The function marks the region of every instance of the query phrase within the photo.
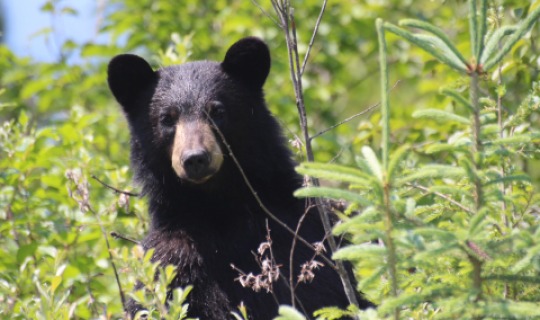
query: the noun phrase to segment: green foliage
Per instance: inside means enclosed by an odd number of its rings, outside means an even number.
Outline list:
[[[531,159],[538,159],[538,129],[540,98],[537,83],[531,83],[530,91],[514,111],[508,112],[502,108],[506,98],[506,90],[496,90],[494,95],[481,93],[481,87],[502,88],[503,83],[500,79],[494,83],[486,79],[480,83],[479,76],[494,65],[475,65],[474,58],[467,63],[469,100],[456,91],[447,89],[441,90],[466,108],[460,110],[420,109],[412,113],[415,118],[433,119],[438,125],[450,125],[452,129],[446,141],[428,139],[413,147],[415,154],[403,151],[410,146],[397,148],[389,154],[389,165],[382,164],[371,148],[362,147],[362,158],[358,160],[361,175],[353,168],[324,164],[302,164],[298,172],[348,185],[350,189],[308,187],[296,192],[300,196],[321,196],[352,201],[361,206],[358,215],[342,216],[342,223],[336,226],[334,232],[348,237],[351,242],[334,254],[334,258],[353,261],[360,279],[358,288],[377,301],[377,318],[446,318],[459,319],[488,318],[523,319],[539,317],[538,272],[539,251],[535,240],[540,231],[537,222],[540,197],[533,183],[532,172],[525,164]],[[377,22],[379,35],[389,31],[420,47],[451,68],[463,72],[463,58],[441,29],[422,21],[406,20],[399,24],[431,32],[434,38],[421,37],[388,23]],[[507,40],[504,51],[492,52],[492,39],[487,40],[487,51],[483,51],[487,30],[479,27],[486,23],[485,9],[486,1],[482,1],[482,10],[471,14],[471,46],[475,55],[495,55],[498,64],[512,48],[530,30],[540,11],[539,6],[518,26],[495,31],[501,38],[510,29],[521,37]],[[384,36],[379,38],[381,50],[381,76],[386,83],[386,49]],[[382,90],[383,112],[389,112],[388,91]],[[384,134],[381,141],[383,152],[394,145]],[[524,112],[522,108],[534,110],[518,122],[509,120]],[[359,311],[359,317],[373,318],[373,311]],[[383,132],[390,123],[383,118]],[[476,8],[476,0],[470,0],[470,8]],[[375,244],[372,239],[381,239]]]
[[[399,0],[377,1],[329,1],[303,75],[305,103],[313,134],[325,129],[379,101],[379,84],[373,78],[379,68],[375,19],[380,18],[385,31],[396,32],[401,38],[386,32],[388,69],[388,98],[397,101],[383,117],[377,112],[334,128],[313,140],[317,163],[302,164],[298,171],[332,181],[322,189],[308,188],[297,191],[297,195],[342,198],[354,202],[333,231],[349,238],[351,245],[338,251],[334,257],[353,261],[360,289],[381,308],[364,311],[325,308],[315,316],[331,320],[353,312],[368,320],[395,316],[395,309],[402,318],[537,318],[540,233],[537,225],[540,199],[536,190],[540,186],[539,133],[540,92],[538,58],[534,40],[538,38],[539,1],[515,0],[496,1],[472,16],[474,40],[468,34],[468,6],[461,2],[421,0],[406,6]],[[273,67],[265,90],[269,105],[284,125],[287,138],[294,142],[300,134],[285,45],[269,2],[232,1],[114,0],[105,3],[103,20],[96,20],[96,29],[110,38],[108,43],[80,43],[75,38],[60,44],[57,62],[44,63],[17,56],[4,46],[0,47],[0,317],[12,319],[116,319],[124,317],[120,291],[147,306],[149,318],[185,318],[187,288],[175,290],[170,309],[162,308],[173,269],[156,267],[130,239],[141,240],[149,223],[144,200],[111,190],[96,179],[120,190],[132,190],[128,159],[128,128],[106,85],[106,63],[116,53],[133,52],[148,57],[156,67],[200,59],[221,60],[226,47],[244,35],[262,36],[272,48]],[[293,1],[301,58],[306,53],[322,0]],[[68,1],[50,0],[41,7],[55,19],[77,14]],[[284,306],[279,313],[283,319],[303,319],[298,313]],[[55,37],[55,27],[40,31],[38,37]],[[137,280],[143,282],[146,290],[133,290]],[[234,317],[247,319],[244,307]],[[465,96],[477,87],[475,100]],[[478,73],[477,84],[472,80],[471,73]],[[80,56],[80,64],[70,62]]]
[[[135,315],[134,319],[164,319],[168,320],[179,319],[187,319],[187,313],[189,305],[185,301],[192,288],[191,286],[184,288],[177,288],[169,292],[168,285],[174,278],[176,274],[175,267],[171,265],[166,266],[165,268],[159,267],[159,262],[151,263],[151,259],[153,254],[153,250],[146,251],[142,260],[142,266],[137,266],[141,261],[130,259],[129,251],[124,248],[122,261],[128,262],[128,270],[134,270],[134,273],[128,275],[129,280],[123,282],[134,283],[138,283],[142,285],[128,289],[129,297],[142,306],[144,310],[140,311]],[[137,247],[133,250],[140,253],[136,255],[142,255],[142,248]],[[170,294],[172,296],[167,307],[164,303]]]
[[[305,320],[306,318],[299,312],[293,308],[288,306],[281,306],[279,309],[279,316],[274,319],[279,320]]]

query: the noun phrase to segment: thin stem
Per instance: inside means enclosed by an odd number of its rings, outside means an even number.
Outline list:
[[[478,73],[475,71],[471,73],[470,98],[470,102],[473,108],[473,141],[472,148],[473,162],[477,173],[481,167],[482,157],[482,151],[483,149],[480,134],[481,130],[479,96],[479,90]],[[475,210],[477,214],[483,203],[483,185],[478,177],[473,181],[475,189]]]
[[[376,19],[376,25],[378,37],[379,51],[380,77],[381,93],[382,147],[383,176],[384,212],[386,217],[385,244],[387,248],[388,256],[388,267],[391,285],[391,292],[393,297],[398,297],[397,263],[396,248],[394,243],[392,234],[394,221],[391,207],[390,192],[391,187],[388,181],[389,147],[390,143],[389,139],[390,127],[390,108],[388,96],[389,92],[388,79],[386,47],[385,33],[382,19]],[[394,308],[394,319],[398,320],[400,316],[399,308]]]
[[[122,235],[118,233],[113,231],[114,232],[110,232],[110,234],[113,238],[118,239],[124,240],[138,245],[140,242],[136,240]]]
[[[473,267],[473,271],[472,275],[473,285],[477,292],[476,300],[478,300],[482,298],[482,275],[481,277],[482,269],[482,265],[483,265],[482,261],[477,258],[473,255],[472,254],[468,254],[468,258],[471,263]]]
[[[473,129],[473,142],[471,148],[472,159],[474,164],[475,176],[473,183],[475,204],[475,215],[479,214],[484,202],[483,195],[483,186],[478,173],[482,168],[482,162],[483,148],[480,135],[481,129],[480,114],[479,91],[480,93],[479,82],[479,77],[478,70],[473,70],[470,74],[471,79],[470,90],[470,103],[473,109],[473,119],[472,123]],[[473,267],[472,278],[474,287],[477,291],[477,300],[482,299],[482,276],[481,278],[483,264],[482,261],[475,257],[474,255],[468,254],[468,258]],[[471,10],[475,10],[475,11],[470,13],[470,14],[475,16],[474,20],[476,23],[476,6],[475,3],[473,7],[471,4]],[[474,43],[478,45],[475,41],[477,41],[476,37],[478,33],[474,34],[471,30],[471,38]],[[472,4],[476,0],[470,0]]]
[[[141,194],[125,191],[121,190],[116,188],[112,186],[107,184],[98,178],[94,175],[91,175],[91,179],[92,178],[107,188],[112,190],[116,193],[118,194],[122,194],[135,197],[139,197],[140,195]]]
[[[463,205],[459,202],[446,195],[439,192],[436,192],[432,191],[425,187],[420,185],[414,185],[410,184],[411,187],[419,189],[428,193],[434,194],[435,195],[443,199],[444,199],[458,207],[464,211],[473,215],[474,211],[467,207]]]
[[[304,59],[300,72],[303,76],[305,69],[310,53],[314,43],[315,37],[318,32],[319,27],[326,8],[327,2],[327,0],[324,0],[318,17],[314,28],[312,36],[309,43],[307,51],[304,57]]]
[[[359,116],[361,116],[373,110],[378,107],[379,107],[379,103],[373,105],[368,107],[362,111],[351,116],[343,120],[338,123],[331,126],[315,134],[310,137],[310,141],[336,128],[337,127],[342,125],[354,119]]]
[[[385,184],[384,189],[384,205],[386,221],[386,228],[385,232],[386,238],[385,244],[387,248],[388,256],[388,267],[391,285],[391,291],[393,298],[398,296],[397,264],[396,250],[392,235],[393,227],[393,215],[391,211],[390,194],[390,188],[389,184]],[[399,308],[394,308],[394,319],[399,320],[400,316]]]
[[[390,133],[389,122],[390,107],[388,97],[389,87],[388,82],[387,59],[386,50],[387,52],[384,28],[382,19],[377,19],[376,24],[378,36],[379,49],[380,71],[381,101],[382,140],[381,144],[382,150],[382,157],[383,169],[385,172],[388,168],[389,158],[389,137]]]
[[[306,145],[306,152],[307,160],[311,162],[314,161],[314,156],[310,140],[309,131],[307,120],[307,114],[304,100],[303,91],[302,74],[300,69],[298,49],[297,44],[297,40],[296,25],[293,13],[291,9],[289,17],[291,24],[292,41],[293,40],[291,47],[292,49],[292,54],[294,58],[294,65],[291,65],[291,70],[296,73],[296,98],[297,108],[303,120],[304,124],[304,128],[303,132]]]
[[[480,118],[479,93],[478,73],[472,71],[471,75],[470,94],[470,102],[473,109],[473,124],[472,122],[473,128],[473,145],[472,143],[474,153],[482,151],[482,143],[480,139],[480,131],[481,127]]]

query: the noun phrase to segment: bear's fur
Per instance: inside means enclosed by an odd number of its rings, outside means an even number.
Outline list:
[[[276,315],[278,304],[291,304],[291,294],[288,286],[290,259],[293,236],[266,214],[245,181],[247,179],[264,205],[283,222],[295,231],[300,218],[306,211],[306,200],[294,198],[293,192],[302,186],[302,178],[294,170],[295,164],[277,122],[266,107],[262,88],[270,69],[270,55],[267,46],[259,39],[250,37],[240,40],[229,49],[223,62],[199,61],[153,71],[146,61],[135,55],[119,55],[109,63],[108,80],[111,91],[123,108],[131,130],[131,159],[136,181],[141,184],[143,194],[148,197],[152,229],[143,242],[145,249],[155,248],[154,259],[178,267],[178,273],[171,287],[194,285],[189,297],[189,314],[200,319],[226,319],[243,301],[252,319],[271,319]],[[312,283],[300,283],[296,289],[297,307],[311,316],[313,311],[325,306],[347,307],[348,302],[337,274],[330,266],[324,266],[317,270]],[[262,289],[259,293],[241,286],[238,269],[246,273],[260,274],[262,269],[253,254],[261,243],[266,242],[267,222],[270,230],[273,257],[283,277],[273,283],[271,294]],[[316,210],[309,209],[299,234],[311,243],[323,240],[325,234]],[[300,270],[300,266],[314,257],[314,250],[297,241],[294,251],[293,265],[295,282]],[[359,296],[362,307],[371,306],[369,302]],[[137,307],[132,303],[130,313],[137,312]]]

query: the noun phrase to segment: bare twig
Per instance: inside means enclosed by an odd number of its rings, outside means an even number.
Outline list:
[[[327,128],[311,136],[310,135],[310,140],[312,140],[323,134],[336,128],[337,127],[342,125],[356,118],[356,117],[364,115],[368,113],[376,108],[380,106],[380,103],[377,103],[373,105],[368,107],[362,111],[347,118],[338,123]],[[390,92],[395,89],[400,82],[400,80],[397,80],[394,84],[390,90]]]
[[[409,186],[410,186],[435,195],[446,200],[451,203],[457,206],[466,212],[470,214],[471,214],[475,213],[471,209],[465,206],[448,196],[447,195],[429,190],[429,188],[419,185],[413,184],[409,184]]]
[[[135,244],[140,244],[140,242],[134,239],[129,238],[122,235],[118,233],[113,231],[114,232],[110,232],[110,234],[113,238],[118,239],[119,239],[131,242]]]
[[[118,194],[122,194],[135,197],[139,197],[140,195],[141,194],[120,190],[112,186],[107,184],[98,178],[94,175],[91,175],[91,179],[92,178],[107,188],[111,189],[112,190],[116,193]]]
[[[297,228],[296,228],[291,247],[289,259],[289,280],[291,291],[291,303],[293,308],[295,308],[295,300],[296,302],[295,295],[295,290],[296,286],[293,285],[294,281],[294,268],[293,270],[294,262],[294,251],[299,233],[300,228],[304,220],[309,212],[314,206],[307,206],[303,214],[300,218],[297,224]]]
[[[304,60],[302,66],[300,70],[300,74],[304,74],[305,69],[311,50],[313,46],[316,35],[318,32],[319,27],[326,8],[327,2],[327,0],[324,0],[318,17],[314,28],[313,33],[308,46],[307,51],[304,57]]]
[[[255,0],[251,0],[254,5],[267,17],[271,20],[278,26],[280,26],[280,23],[268,12],[260,5],[260,3]]]
[[[366,114],[370,112],[381,105],[378,103],[371,106],[370,106],[362,111],[351,116],[343,120],[338,123],[331,126],[311,136],[310,139],[312,140],[348,122],[358,117]]]

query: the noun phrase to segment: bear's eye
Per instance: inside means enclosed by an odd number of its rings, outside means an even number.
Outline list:
[[[168,112],[160,115],[160,123],[164,126],[171,127],[169,126],[174,126],[177,120],[177,117],[176,112]]]
[[[221,102],[217,101],[213,101],[209,103],[209,114],[211,118],[215,123],[219,125],[225,119],[226,113],[225,107]]]

